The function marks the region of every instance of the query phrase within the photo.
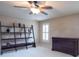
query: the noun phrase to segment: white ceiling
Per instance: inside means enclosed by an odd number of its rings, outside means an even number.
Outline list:
[[[20,18],[28,20],[38,20],[39,21],[48,19],[53,18],[59,17],[62,16],[74,14],[79,13],[79,1],[74,2],[76,1],[58,1],[60,2],[56,1],[58,2],[53,1],[55,2],[51,1],[47,1],[46,4],[52,6],[53,6],[54,9],[50,10],[45,10],[46,13],[48,13],[48,15],[45,15],[40,13],[36,15],[29,15],[30,10],[26,8],[27,9],[16,8],[11,6],[18,5],[25,6],[26,4],[26,3],[24,0],[23,2],[21,1],[18,2],[17,0],[17,2],[13,1],[5,1],[3,2],[4,1],[0,2],[0,15],[6,15],[7,16]]]

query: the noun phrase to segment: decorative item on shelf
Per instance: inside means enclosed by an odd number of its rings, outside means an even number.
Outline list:
[[[9,47],[11,44],[8,42],[5,44]]]
[[[10,33],[10,29],[8,27],[6,30],[7,33]]]
[[[31,33],[31,28],[29,28],[28,31],[28,35],[32,34]]]
[[[20,27],[22,27],[21,23],[18,23],[19,30],[20,34],[20,39],[22,34],[23,33],[21,33],[23,28]]]
[[[15,26],[15,23],[13,23],[13,26]]]
[[[18,23],[18,26],[21,27],[21,23]]]

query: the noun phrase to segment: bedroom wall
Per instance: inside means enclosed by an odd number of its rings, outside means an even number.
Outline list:
[[[27,26],[33,25],[34,27],[35,36],[36,42],[37,44],[39,42],[38,35],[38,22],[36,21],[28,20],[15,18],[6,16],[0,16],[0,20],[2,24],[7,25],[12,25],[12,23],[21,23],[26,25]]]
[[[49,39],[48,43],[52,44],[51,43],[51,38],[54,37],[72,37],[79,38],[79,14],[73,14],[75,15],[71,15],[57,18],[53,19],[51,19],[39,22],[39,28],[40,26],[39,32],[40,38],[40,42],[42,42],[42,24],[47,23],[49,24]]]

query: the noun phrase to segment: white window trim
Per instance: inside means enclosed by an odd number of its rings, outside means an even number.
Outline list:
[[[49,24],[47,23],[42,25],[42,39],[43,39],[43,41],[48,41],[49,40]],[[46,30],[43,32],[43,25],[48,25],[48,32],[46,32]],[[45,39],[43,39],[43,33],[48,33],[48,39],[46,39],[46,37],[45,37]],[[46,27],[45,28],[46,29]],[[46,36],[46,35],[45,35]]]

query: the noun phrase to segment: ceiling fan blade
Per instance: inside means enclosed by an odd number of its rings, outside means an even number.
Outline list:
[[[15,6],[13,7],[22,8],[27,8],[29,7],[21,6]]]
[[[48,15],[46,12],[42,11],[40,12],[43,13],[43,14]]]
[[[50,6],[47,6],[43,7],[40,8],[44,9],[52,9],[54,8]]]
[[[32,1],[28,1],[29,4],[32,4],[34,2]]]

